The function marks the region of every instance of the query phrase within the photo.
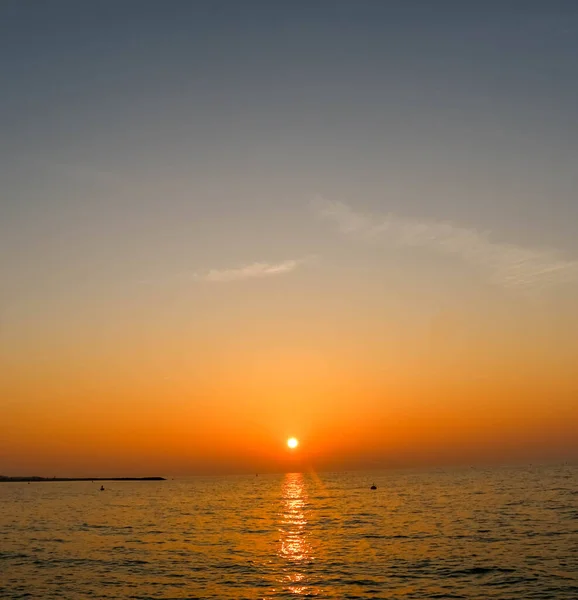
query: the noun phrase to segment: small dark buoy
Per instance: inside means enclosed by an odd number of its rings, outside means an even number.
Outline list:
[[[105,491],[105,489],[103,485],[101,485],[100,491]]]
[[[374,485],[376,484],[372,484],[371,488],[369,489],[373,490],[375,490],[378,488]]]

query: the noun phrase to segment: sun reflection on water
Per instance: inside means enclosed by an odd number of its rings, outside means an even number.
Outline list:
[[[285,561],[285,565],[281,582],[287,591],[296,595],[306,594],[311,595],[316,593],[307,583],[305,568],[314,561],[313,550],[308,538],[306,509],[308,500],[304,477],[302,473],[288,473],[285,477],[282,490],[282,505],[279,529],[280,534],[279,557]]]

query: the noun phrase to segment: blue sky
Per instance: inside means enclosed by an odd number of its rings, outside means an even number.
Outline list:
[[[0,69],[2,75],[0,165],[3,184],[0,228],[7,289],[25,272],[32,278],[69,263],[57,241],[76,249],[69,260],[95,265],[127,264],[122,276],[150,277],[191,269],[232,268],[239,263],[302,260],[304,256],[338,253],[341,245],[311,216],[310,201],[317,196],[348,205],[355,211],[427,222],[450,222],[460,228],[489,234],[496,243],[558,251],[565,261],[578,255],[575,228],[578,216],[575,188],[578,88],[578,10],[573,2],[228,2],[102,2],[90,5],[76,2],[8,2],[3,4]],[[226,239],[235,241],[235,251],[226,248]]]

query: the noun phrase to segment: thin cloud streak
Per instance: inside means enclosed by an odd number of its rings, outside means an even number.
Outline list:
[[[303,261],[299,260],[287,260],[279,263],[275,263],[257,262],[237,268],[220,270],[212,269],[204,273],[196,273],[194,276],[196,280],[201,281],[219,283],[237,281],[255,278],[262,278],[289,273],[295,270]]]
[[[390,214],[380,217],[358,213],[345,203],[316,198],[312,205],[320,216],[334,223],[343,234],[369,242],[387,243],[399,247],[421,247],[434,250],[441,254],[457,256],[466,262],[486,270],[492,282],[507,288],[534,290],[561,283],[575,281],[578,277],[578,261],[563,260],[556,250],[531,248],[491,241],[489,233],[457,226],[450,222],[420,221],[400,217]]]

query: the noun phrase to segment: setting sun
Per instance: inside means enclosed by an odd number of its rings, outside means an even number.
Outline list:
[[[296,448],[299,444],[299,442],[296,438],[292,437],[287,440],[287,446],[292,449]]]

